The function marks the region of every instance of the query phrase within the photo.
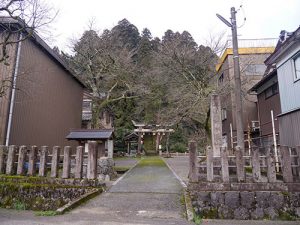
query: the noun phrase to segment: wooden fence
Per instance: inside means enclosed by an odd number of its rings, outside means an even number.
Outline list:
[[[13,175],[19,175],[40,176],[42,177],[49,176],[53,178],[59,177],[64,178],[71,178],[71,177],[80,179],[84,177],[83,172],[83,167],[86,166],[86,178],[91,179],[97,178],[97,156],[98,144],[94,141],[90,141],[88,148],[88,153],[85,155],[83,146],[77,146],[75,155],[71,155],[72,151],[71,146],[66,146],[62,148],[59,146],[54,146],[51,152],[48,146],[42,146],[39,148],[36,146],[26,147],[28,146],[21,146],[19,147],[14,145],[8,146],[0,146],[0,174]]]
[[[206,148],[206,155],[198,156],[197,151],[197,147],[195,142],[189,142],[190,159],[189,178],[191,182],[196,182],[201,181],[205,182],[226,183],[259,183],[263,182],[268,183],[281,182],[288,183],[299,182],[300,178],[300,146],[293,149],[286,146],[281,146],[278,150],[278,157],[276,157],[273,146],[270,146],[265,148],[251,147],[250,154],[244,154],[239,146],[235,147],[234,155],[229,155],[226,147],[221,147],[221,153],[219,157],[214,157],[212,148],[210,146]]]

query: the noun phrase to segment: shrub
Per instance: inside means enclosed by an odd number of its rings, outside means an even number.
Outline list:
[[[171,146],[171,151],[174,152],[180,152],[182,153],[187,151],[187,146],[185,144],[177,142],[178,143],[176,143],[172,145]]]

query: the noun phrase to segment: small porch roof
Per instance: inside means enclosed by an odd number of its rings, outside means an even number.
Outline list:
[[[69,134],[66,137],[66,139],[71,140],[79,140],[77,141],[84,140],[105,140],[109,139],[113,137],[113,129],[78,129],[76,130],[71,130]]]

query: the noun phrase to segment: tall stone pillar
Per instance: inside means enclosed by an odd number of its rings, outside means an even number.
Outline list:
[[[211,117],[211,133],[212,141],[213,155],[216,156],[220,156],[220,149],[222,145],[222,126],[221,109],[220,96],[216,94],[212,94],[211,97],[210,111]]]
[[[113,144],[113,140],[109,140],[107,141],[108,149],[108,158],[113,158],[113,149],[114,151]]]

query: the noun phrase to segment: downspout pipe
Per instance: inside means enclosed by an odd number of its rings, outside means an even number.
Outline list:
[[[12,118],[14,106],[15,98],[16,87],[17,77],[19,69],[19,65],[21,48],[22,33],[20,33],[19,38],[19,40],[17,46],[17,53],[15,67],[13,76],[12,91],[11,95],[9,111],[9,115],[7,129],[5,145],[7,146],[9,145],[11,129],[12,122]]]

